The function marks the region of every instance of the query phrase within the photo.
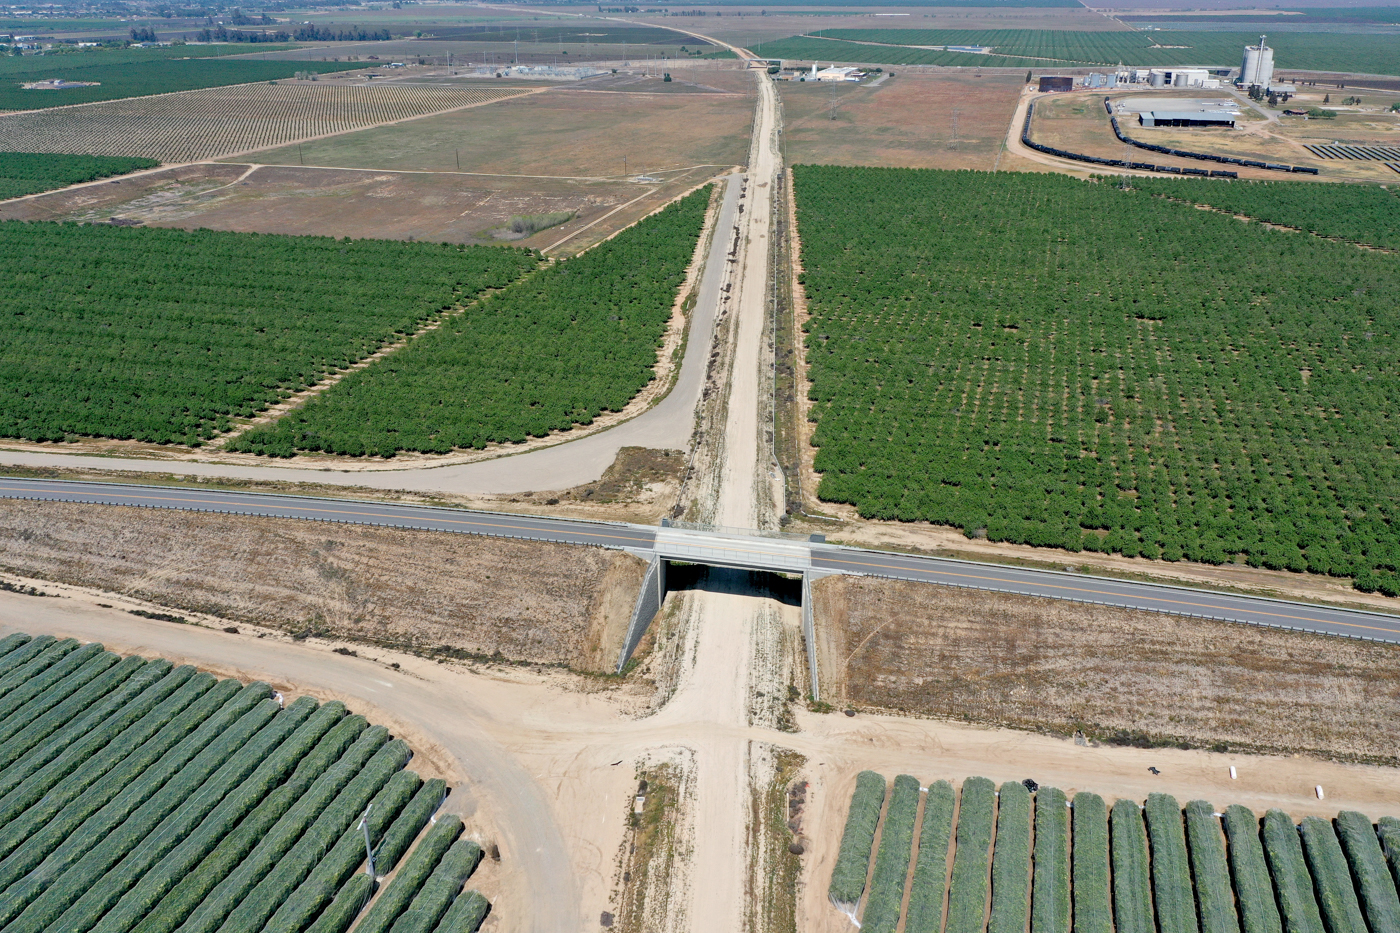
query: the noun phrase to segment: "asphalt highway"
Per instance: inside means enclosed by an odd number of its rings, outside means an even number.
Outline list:
[[[0,497],[210,512],[453,532],[620,549],[652,549],[655,533],[649,528],[625,525],[378,502],[150,486],[0,478]]]
[[[859,574],[1082,602],[1342,636],[1400,643],[1400,616],[1235,594],[1034,569],[821,545],[811,546],[811,568],[816,571]],[[657,529],[644,526],[380,502],[167,487],[0,477],[0,497],[213,512],[441,531],[648,552],[655,548]],[[722,546],[711,537],[697,536],[697,545]],[[741,548],[747,539],[737,536],[732,543]]]
[[[1328,634],[1400,643],[1400,616],[1195,589],[1001,565],[818,546],[812,549],[812,569],[833,572],[858,573],[915,581],[1075,601]]]

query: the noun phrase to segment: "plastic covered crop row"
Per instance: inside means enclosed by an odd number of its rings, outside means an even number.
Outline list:
[[[417,838],[422,829],[440,806],[446,795],[446,782],[436,777],[424,783],[386,832],[375,852],[376,868],[383,875],[391,871]]]
[[[1073,842],[1072,855],[1074,919],[1073,926],[1075,933],[1112,933],[1110,900],[1109,845],[1108,813],[1104,801],[1099,795],[1088,792],[1081,792],[1075,795],[1073,803]]]
[[[858,775],[829,889],[829,896],[833,903],[854,905],[858,903],[864,891],[874,837],[884,801],[886,784],[884,777],[872,771],[863,771]]]
[[[1222,835],[1211,804],[1207,801],[1197,800],[1188,803],[1184,809],[1187,840],[1195,885],[1201,933],[1239,933],[1240,929],[1235,909],[1230,876]]]
[[[1222,822],[1229,842],[1229,856],[1243,933],[1282,933],[1282,924],[1260,838],[1259,821],[1251,810],[1240,805],[1232,805],[1225,810]]]
[[[981,933],[986,923],[989,849],[992,841],[995,801],[995,786],[987,778],[973,777],[963,781],[956,833],[956,845],[951,877],[946,933]]]
[[[365,860],[365,844],[364,831],[358,821],[345,831],[337,842],[289,898],[276,911],[263,928],[263,933],[298,933],[335,897],[337,892]],[[382,839],[385,831],[404,806],[408,804],[421,784],[421,779],[411,771],[401,770],[392,776],[370,804],[366,822],[372,846]],[[378,875],[380,866],[376,862],[375,870]]]
[[[221,928],[222,933],[240,933],[247,930],[261,930],[269,919],[287,900],[310,874],[322,858],[354,823],[374,796],[407,762],[412,755],[408,747],[402,740],[393,740],[379,749],[374,756],[319,815],[275,866],[227,917]]]
[[[462,822],[455,814],[441,817],[426,834],[398,871],[386,889],[372,905],[356,928],[357,933],[389,933],[394,922],[409,906],[448,849],[464,829]]]
[[[1183,825],[1183,816],[1178,801],[1170,795],[1154,793],[1147,798],[1145,812],[1151,847],[1151,863],[1157,919],[1160,933],[1196,933],[1198,925]]]
[[[95,707],[103,705],[139,672],[151,663],[140,657],[130,656],[120,660],[102,673],[70,694],[0,742],[0,769],[7,768],[54,734],[69,725],[87,719]],[[165,670],[170,666],[166,661]]]
[[[221,800],[196,828],[170,846],[155,837],[147,843],[163,852],[157,863],[147,859],[148,867],[93,928],[93,933],[124,933],[138,923],[227,836],[231,833],[252,810],[277,789],[345,714],[343,703],[333,701],[318,708],[309,698],[301,698],[288,708],[288,712],[310,705],[312,711],[296,729],[257,769]]]
[[[920,799],[920,786],[917,779],[908,775],[900,775],[895,778],[884,820],[880,843],[861,922],[862,928],[870,933],[894,933],[899,921]]]
[[[1326,927],[1330,930],[1362,931],[1367,929],[1345,857],[1330,823],[1317,817],[1305,817],[1299,827],[1306,857],[1311,870],[1319,907]]]
[[[1069,811],[1064,793],[1057,788],[1041,786],[1036,793],[1034,869],[1032,895],[1031,933],[1069,933],[1071,916],[1069,848]]]
[[[1155,933],[1154,915],[1151,895],[1147,839],[1140,807],[1131,800],[1119,799],[1113,806],[1110,819],[1113,891],[1115,920],[1117,933]]]
[[[1303,854],[1298,830],[1287,813],[1276,808],[1266,812],[1263,822],[1263,841],[1274,884],[1284,930],[1288,933],[1323,933],[1322,919],[1314,894],[1313,881]]]
[[[1354,811],[1343,811],[1337,815],[1335,823],[1352,875],[1356,880],[1361,904],[1371,930],[1400,930],[1400,902],[1374,827],[1364,814]]]
[[[956,798],[952,785],[943,779],[929,786],[926,796],[920,832],[918,852],[913,875],[905,923],[905,933],[938,933],[942,926],[944,893],[946,885],[947,862]]]
[[[0,698],[0,743],[4,743],[8,738],[78,689],[118,662],[119,658],[114,654],[105,652],[101,644],[90,643],[71,652],[42,672]]]
[[[298,802],[304,799],[330,769],[335,766],[367,727],[362,716],[347,716],[335,725],[316,746],[313,752],[301,761],[289,779],[275,790],[238,824],[237,828],[218,843],[136,927],[137,933],[170,933],[182,924],[222,884],[240,867]]]
[[[1031,797],[1026,787],[1016,782],[1006,782],[1000,787],[995,847],[993,854],[989,933],[1022,933],[1026,927],[1030,897],[1029,881],[1030,861]]]
[[[308,929],[308,933],[345,933],[374,894],[377,882],[364,874],[358,874],[351,877],[335,896],[331,903]]]
[[[460,895],[453,904],[436,929],[436,933],[476,933],[490,910],[490,903],[478,892],[473,890]]]
[[[431,933],[462,890],[464,884],[474,871],[482,856],[482,849],[472,840],[459,840],[452,845],[412,901],[391,927],[391,933]],[[918,795],[917,783],[914,791]]]
[[[233,870],[210,893],[181,927],[182,933],[213,933],[296,843],[378,749],[388,741],[388,731],[380,726],[372,726],[364,730],[343,756],[321,775]],[[351,716],[342,722],[340,726],[364,726],[363,717]]]

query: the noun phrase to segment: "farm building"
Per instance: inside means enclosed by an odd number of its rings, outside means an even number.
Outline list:
[[[1146,127],[1226,127],[1233,128],[1235,124],[1236,114],[1225,111],[1147,111],[1139,114],[1140,125]]]

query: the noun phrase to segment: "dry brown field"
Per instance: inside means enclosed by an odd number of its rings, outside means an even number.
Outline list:
[[[302,81],[234,86],[0,115],[0,134],[8,150],[36,152],[64,152],[120,156],[144,156],[172,163],[202,160],[277,145],[494,101],[528,92],[518,88],[498,89],[488,86],[452,88],[401,86],[346,86]]]
[[[686,172],[657,185],[441,174],[206,163],[123,180],[120,185],[98,185],[57,192],[38,198],[0,203],[0,219],[106,221],[112,218],[156,226],[362,238],[409,239],[465,243],[506,243],[541,248],[596,223],[556,252],[571,252],[609,234],[694,183]],[[506,226],[513,215],[574,211],[576,219],[524,239],[511,239]],[[623,207],[641,196],[646,197],[629,208]]]
[[[570,85],[465,111],[259,153],[257,159],[268,164],[301,164],[356,168],[522,175],[620,178],[646,172],[662,172],[699,165],[721,168],[745,161],[753,109],[752,88],[744,93],[598,93]],[[665,83],[658,75],[648,81],[659,87]]]
[[[926,168],[990,170],[994,167],[1024,83],[1023,75],[921,74],[905,74],[895,65],[895,75],[874,86],[846,86],[788,81],[779,83],[785,122],[786,158],[789,164],[805,163]],[[835,119],[831,119],[833,97],[835,101]]]
[[[0,500],[0,572],[96,589],[191,613],[298,634],[345,639],[435,656],[494,657],[600,671],[614,663],[646,565],[622,552],[433,532],[118,507]]]
[[[1292,754],[1394,765],[1399,761],[1394,737],[1400,725],[1400,647],[1044,599],[881,580],[832,577],[816,583],[814,605],[822,646],[826,699],[862,707],[1068,736],[1082,730],[1087,740],[1145,740],[1221,750]]]

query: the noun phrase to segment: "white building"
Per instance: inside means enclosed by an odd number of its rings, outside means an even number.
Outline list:
[[[1265,44],[1265,36],[1261,35],[1259,45],[1245,47],[1238,84],[1245,87],[1256,85],[1267,88],[1272,81],[1273,69],[1273,50]]]

